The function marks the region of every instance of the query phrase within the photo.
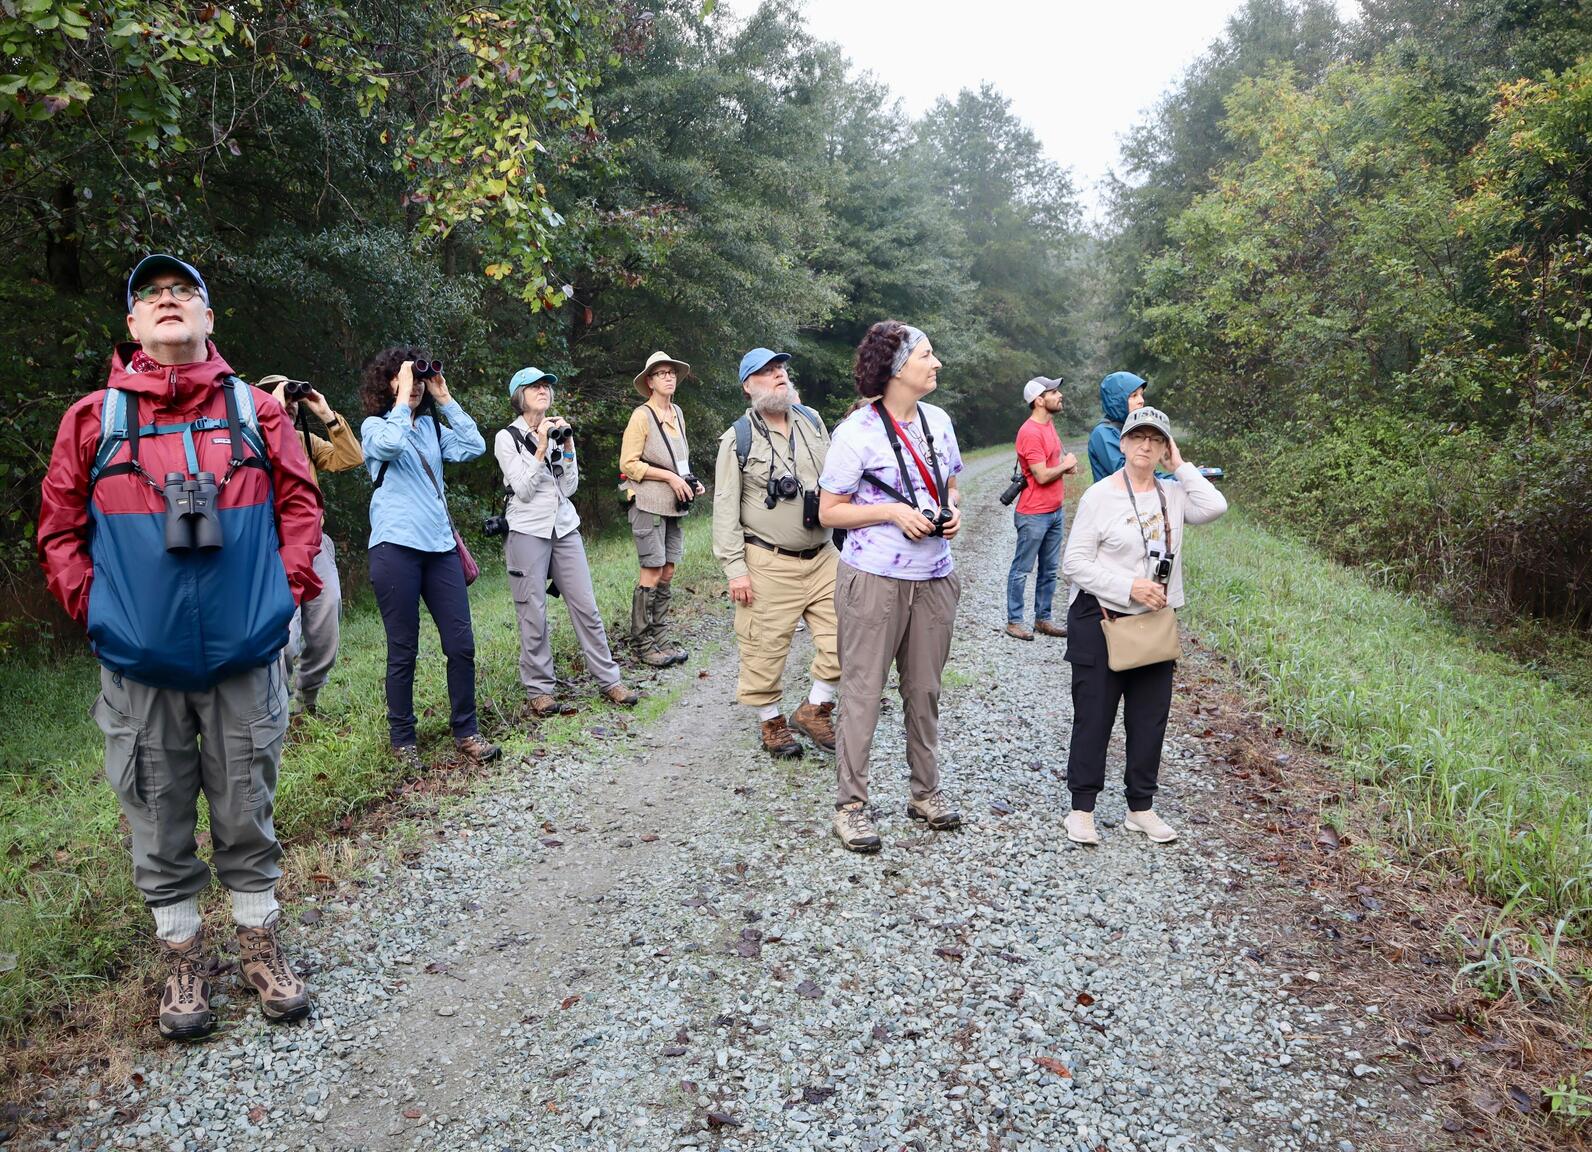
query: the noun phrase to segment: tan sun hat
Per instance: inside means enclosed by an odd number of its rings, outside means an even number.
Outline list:
[[[660,364],[668,364],[675,367],[680,376],[690,372],[690,364],[670,357],[665,351],[655,351],[648,358],[642,371],[634,377],[634,385],[639,394],[645,399],[651,396],[651,390],[646,381],[652,370]]]

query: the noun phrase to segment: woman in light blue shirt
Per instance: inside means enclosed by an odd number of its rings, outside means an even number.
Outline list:
[[[415,366],[426,354],[412,347],[391,347],[376,354],[364,366],[360,397],[368,415],[361,428],[362,449],[375,486],[370,507],[369,570],[386,631],[388,651],[386,686],[390,743],[395,756],[413,771],[423,767],[417,746],[413,688],[419,633],[419,605],[422,598],[436,625],[446,659],[452,733],[459,753],[476,762],[494,759],[501,749],[479,736],[475,702],[475,649],[467,589],[443,487],[443,461],[462,463],[482,455],[486,446],[473,420],[451,396],[440,370],[416,380]]]

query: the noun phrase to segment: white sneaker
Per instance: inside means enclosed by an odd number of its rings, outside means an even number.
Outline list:
[[[1124,827],[1145,834],[1152,842],[1159,843],[1171,842],[1177,838],[1177,832],[1163,821],[1153,810],[1145,810],[1141,812],[1129,812],[1124,821]]]
[[[1086,845],[1099,845],[1101,839],[1094,822],[1092,813],[1073,809],[1064,820],[1064,827],[1068,841]]]

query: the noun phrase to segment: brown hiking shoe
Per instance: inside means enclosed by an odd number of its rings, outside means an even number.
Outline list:
[[[621,683],[617,683],[603,690],[603,696],[613,704],[623,707],[634,707],[639,701],[639,693]]]
[[[558,710],[558,703],[555,697],[550,694],[543,693],[531,697],[528,702],[530,709],[535,717],[544,717],[552,714]]]
[[[270,1021],[291,1021],[301,1019],[310,1013],[310,994],[303,981],[293,972],[282,949],[278,934],[280,912],[271,915],[263,927],[256,929],[238,927],[236,931],[240,952],[240,966],[243,978],[259,994],[263,1013]]]
[[[1009,622],[1005,627],[1005,634],[1018,640],[1031,641],[1034,639],[1034,634],[1018,622]]]
[[[165,1039],[183,1041],[200,1039],[211,1034],[217,1022],[210,1009],[208,977],[215,969],[214,957],[204,949],[203,928],[190,940],[174,943],[157,939],[162,959],[170,968],[159,1004],[158,1028]]]
[[[789,725],[806,736],[822,749],[832,753],[836,747],[836,737],[831,718],[835,706],[833,701],[815,706],[810,700],[803,703],[790,717]]]
[[[642,663],[655,668],[661,668],[670,666],[678,662],[671,653],[657,648],[640,651],[638,658]]]
[[[1065,625],[1058,626],[1050,620],[1037,620],[1033,631],[1039,634],[1052,637],[1065,638],[1068,634]]]
[[[798,758],[802,756],[802,747],[792,734],[783,716],[776,716],[761,723],[760,730],[762,748],[776,758]]]
[[[832,830],[845,848],[853,852],[872,853],[880,851],[882,844],[877,832],[866,813],[864,802],[856,801],[836,809],[833,819]]]
[[[946,830],[958,828],[962,821],[959,813],[944,796],[943,791],[938,790],[920,799],[910,799],[907,805],[907,814],[911,819],[925,821],[931,830]]]
[[[496,759],[501,753],[500,747],[487,741],[478,734],[455,740],[456,750],[466,758],[478,764]]]

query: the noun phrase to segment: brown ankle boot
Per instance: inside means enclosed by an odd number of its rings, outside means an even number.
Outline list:
[[[257,929],[238,927],[236,931],[240,952],[240,966],[245,982],[259,993],[263,1013],[268,1019],[276,1021],[293,1021],[307,1016],[310,1011],[310,996],[306,984],[292,971],[281,945],[278,933],[280,913],[273,913],[264,926]]]
[[[790,717],[789,726],[805,735],[824,751],[834,752],[837,743],[831,717],[835,706],[833,701],[816,706],[810,700],[803,703]]]
[[[162,959],[170,968],[159,1004],[158,1027],[160,1034],[168,1040],[196,1040],[210,1035],[217,1023],[209,1005],[210,992],[207,978],[214,970],[214,957],[205,950],[202,929],[188,941],[174,942],[157,940]]]
[[[760,735],[762,748],[776,758],[798,758],[802,756],[802,748],[789,729],[783,716],[776,716],[760,724]]]

